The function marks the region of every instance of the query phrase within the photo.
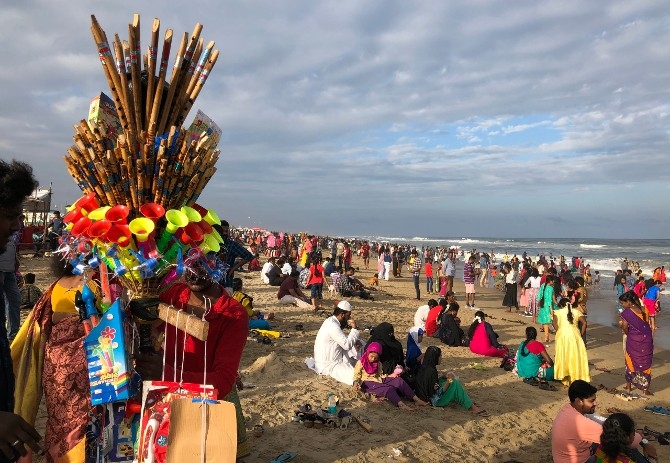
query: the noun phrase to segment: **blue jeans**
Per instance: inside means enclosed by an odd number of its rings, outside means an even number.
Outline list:
[[[18,332],[20,327],[20,311],[21,297],[17,282],[16,277],[14,272],[0,272],[0,292],[4,292],[7,323],[7,335],[10,342],[12,341]]]
[[[419,279],[419,275],[413,275],[413,281],[416,292],[416,298],[419,299],[420,299],[420,294]]]
[[[428,293],[432,293],[433,291],[433,278],[431,277],[426,277],[426,288]]]

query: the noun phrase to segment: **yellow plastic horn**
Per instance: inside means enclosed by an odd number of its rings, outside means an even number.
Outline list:
[[[189,219],[185,213],[175,209],[171,209],[164,214],[167,221],[167,224],[161,235],[157,244],[158,251],[163,255],[167,249],[171,239],[174,234],[179,228],[184,227],[189,223]]]
[[[184,206],[180,209],[182,213],[184,213],[188,218],[189,222],[198,222],[202,220],[202,216],[201,215],[198,211],[193,208],[186,206]]]
[[[215,224],[220,225],[221,221],[218,215],[213,209],[209,209],[207,213],[203,218],[203,220],[204,220],[211,225]]]
[[[209,234],[212,235],[220,244],[224,244],[225,242],[225,241],[221,236],[216,229],[212,229],[212,232]]]
[[[219,244],[215,238],[211,235],[206,235],[203,241],[199,247],[203,253],[214,252],[218,252],[220,248]]]
[[[112,207],[109,206],[104,206],[96,209],[90,212],[89,211],[88,217],[92,220],[96,221],[105,219],[106,212]]]
[[[141,218],[136,218],[131,221],[128,226],[130,230],[136,237],[139,242],[146,242],[149,236],[154,229],[155,225],[153,221],[149,219],[144,217],[139,217]]]

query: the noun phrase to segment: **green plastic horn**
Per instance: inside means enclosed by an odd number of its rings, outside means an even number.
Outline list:
[[[205,254],[211,251],[218,252],[220,248],[219,243],[212,235],[206,235],[203,241],[199,247]]]
[[[189,223],[189,219],[186,214],[185,214],[179,210],[171,209],[166,212],[165,215],[167,222],[166,228],[163,231],[157,244],[157,248],[160,253],[164,254],[169,244],[172,237],[177,230],[178,229],[185,226]]]

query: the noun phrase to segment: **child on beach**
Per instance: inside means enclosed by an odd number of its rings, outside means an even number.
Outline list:
[[[428,294],[432,294],[433,292],[433,271],[432,264],[428,259],[425,264],[426,285],[426,289]]]
[[[653,332],[657,328],[655,322],[656,315],[660,301],[661,284],[662,284],[660,280],[649,279],[646,282],[647,289],[642,300],[645,307],[649,315],[649,323]]]
[[[25,284],[20,288],[21,301],[20,310],[31,310],[35,304],[42,296],[42,292],[35,284],[35,274],[31,273],[27,273],[24,277]]]
[[[377,287],[379,286],[379,282],[378,273],[376,273],[370,278],[369,283],[369,285],[372,287]]]

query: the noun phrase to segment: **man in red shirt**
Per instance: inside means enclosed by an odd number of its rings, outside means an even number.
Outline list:
[[[361,255],[363,259],[364,267],[365,269],[369,269],[370,248],[370,247],[367,241],[365,241],[361,247]]]

